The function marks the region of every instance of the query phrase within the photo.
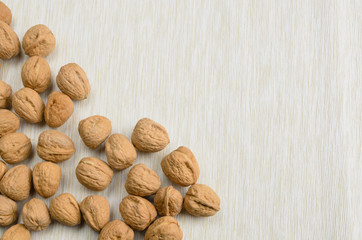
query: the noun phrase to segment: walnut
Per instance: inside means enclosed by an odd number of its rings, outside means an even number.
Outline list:
[[[8,170],[2,178],[0,182],[0,192],[10,198],[16,201],[23,201],[29,197],[32,185],[32,172],[28,166],[22,165],[18,165]]]
[[[105,225],[100,234],[98,238],[98,240],[133,240],[134,238],[134,233],[132,229],[126,224],[121,220],[114,220]]]
[[[33,169],[33,185],[37,193],[44,198],[48,198],[54,195],[57,191],[60,183],[61,177],[61,168],[56,164],[49,162],[39,162]]]
[[[101,145],[106,139],[110,134],[112,129],[111,121],[107,118],[102,116],[95,115],[87,118],[80,121],[78,127],[78,131],[84,143],[90,148],[94,149]]]
[[[49,55],[54,49],[56,44],[56,40],[53,34],[49,28],[46,26],[41,24],[31,27],[25,34],[22,42],[22,46],[24,50],[26,55],[31,56],[40,56],[45,57]]]
[[[157,192],[161,185],[161,181],[159,177],[156,172],[147,167],[146,165],[142,164],[138,164],[131,168],[131,169],[128,175],[125,185],[125,187],[128,193],[132,195],[141,196],[149,196],[154,194]]]
[[[49,126],[54,128],[62,126],[66,121],[70,118],[74,111],[74,105],[72,100],[66,95],[57,91],[55,91],[48,96],[48,100],[45,108],[44,115],[45,121],[48,125]]]
[[[30,123],[38,123],[43,121],[44,105],[44,104],[40,96],[37,92],[32,89],[28,88],[22,88],[14,94],[12,102],[13,107],[16,113],[22,118],[26,121]]]
[[[11,133],[7,135],[6,135],[0,139],[0,154],[2,158],[6,163],[10,164],[14,164],[19,163],[23,161],[28,158],[31,153],[32,147],[31,141],[30,140],[25,134],[17,132],[13,133]]]
[[[128,138],[121,134],[112,134],[107,140],[105,144],[105,151],[109,165],[114,169],[117,170],[123,170],[133,165],[137,157],[137,153],[136,150],[132,144],[128,139]]]
[[[181,194],[181,193],[171,186],[166,187],[162,188],[156,193],[154,200],[154,203],[159,215],[162,216],[174,216],[178,215],[181,211],[182,210],[183,198]]]
[[[12,90],[11,86],[0,80],[0,109],[5,109],[10,108],[11,102]]]
[[[0,59],[5,60],[9,59],[16,56],[20,53],[20,43],[17,34],[11,29],[9,25],[2,21],[0,21]]]
[[[12,112],[6,109],[0,109],[0,138],[10,133],[16,132],[16,131],[20,126],[20,119]]]
[[[220,199],[216,193],[209,187],[205,185],[201,184],[195,184],[190,187],[186,194],[184,201],[184,206],[187,212],[188,212],[192,215],[205,217],[215,215],[220,209]]]
[[[4,3],[0,1],[0,21],[2,21],[9,25],[11,24],[12,20],[12,15],[11,11]]]
[[[80,207],[83,217],[86,222],[90,227],[96,231],[100,232],[105,225],[109,222],[110,216],[110,207],[109,203],[105,197],[101,196],[92,195],[87,197],[81,202]]]
[[[68,193],[64,193],[52,199],[52,200],[49,207],[50,214],[52,218],[65,225],[70,226],[75,226],[80,224],[82,218],[79,205],[74,196]]]
[[[24,86],[32,89],[39,93],[43,92],[50,87],[51,83],[51,72],[50,67],[48,63],[44,58],[37,56],[33,56],[28,59],[25,63],[22,68],[21,76],[22,80]]]
[[[182,240],[183,236],[183,234],[177,221],[174,217],[166,216],[158,219],[153,223],[150,225],[145,234],[145,240],[152,240],[167,239],[178,240]]]
[[[34,198],[30,200],[23,206],[22,217],[23,221],[26,228],[32,231],[40,231],[45,229],[50,225],[51,221],[49,213],[48,208],[42,200]]]

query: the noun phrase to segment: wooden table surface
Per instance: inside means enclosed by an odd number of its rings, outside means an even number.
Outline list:
[[[72,137],[77,150],[72,159],[60,164],[63,175],[57,195],[64,192],[72,193],[79,202],[89,194],[104,195],[110,202],[112,220],[121,218],[118,208],[121,199],[127,195],[124,185],[129,169],[114,174],[113,182],[105,191],[98,193],[86,189],[75,178],[75,169],[81,157],[92,156],[105,160],[104,147],[90,151],[81,140],[76,129],[80,120],[92,115],[104,115],[112,121],[113,133],[122,133],[129,137],[137,121],[144,116],[163,124],[169,132],[171,142],[163,151],[151,154],[139,154],[136,163],[144,163],[160,175],[163,187],[171,184],[161,170],[160,162],[163,156],[181,145],[190,147],[198,159],[201,171],[198,182],[210,185],[221,197],[221,211],[211,218],[192,217],[183,211],[177,218],[186,239],[362,239],[362,67],[362,1],[356,0],[299,1],[281,0],[190,1],[84,0],[2,0],[11,8],[13,15],[12,27],[22,40],[25,32],[32,26],[40,23],[49,26],[58,40],[54,52],[46,58],[52,69],[52,88],[41,95],[45,102],[50,91],[57,90],[55,78],[61,66],[74,61],[84,68],[89,78],[92,89],[88,100],[75,102],[75,112],[65,125],[57,129]],[[84,223],[78,227],[67,227],[55,222],[43,232],[32,232],[32,239],[97,239],[98,235]],[[0,78],[12,86],[14,92],[23,87],[20,75],[21,68],[27,58],[23,53],[18,57],[1,63]],[[41,160],[35,153],[38,135],[49,127],[43,124],[32,125],[22,121],[20,130],[32,139],[34,155],[24,163],[32,167]],[[134,239],[143,239],[144,233],[137,232]],[[177,187],[184,195],[188,189]],[[25,201],[18,204],[20,212]],[[33,192],[31,197],[42,198]],[[7,229],[1,226],[0,235]],[[49,204],[51,198],[44,201]]]

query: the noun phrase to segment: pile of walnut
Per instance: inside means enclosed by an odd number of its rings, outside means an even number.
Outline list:
[[[120,202],[119,210],[124,221],[118,220],[110,221],[110,205],[105,197],[94,195],[88,196],[79,204],[72,194],[66,193],[61,194],[51,200],[49,209],[42,200],[34,198],[25,203],[22,213],[23,224],[17,224],[9,228],[0,239],[5,240],[13,239],[20,240],[30,239],[30,231],[38,231],[46,229],[51,223],[51,218],[67,226],[79,225],[83,219],[94,230],[100,232],[99,239],[133,239],[134,234],[133,230],[140,231],[147,229],[144,239],[182,239],[183,234],[174,216],[178,215],[184,207],[189,214],[196,216],[213,216],[220,208],[220,198],[208,185],[196,184],[200,173],[197,161],[190,149],[182,146],[163,158],[161,162],[163,172],[172,182],[183,187],[191,186],[183,199],[181,193],[171,186],[161,188],[161,181],[157,173],[143,164],[136,164],[130,169],[125,185],[126,190],[130,194]],[[87,98],[90,91],[90,85],[86,74],[81,67],[74,63],[67,64],[61,68],[56,78],[56,82],[61,92],[56,91],[50,94],[46,106],[39,95],[51,85],[51,72],[48,62],[43,58],[53,51],[56,41],[51,31],[45,25],[37,25],[27,31],[22,42],[23,49],[29,57],[22,69],[21,75],[24,86],[12,96],[12,88],[7,84],[0,80],[0,156],[8,164],[17,164],[28,158],[32,151],[31,141],[25,134],[16,132],[20,125],[20,118],[30,123],[37,123],[45,121],[48,126],[54,128],[61,126],[70,118],[74,110],[73,100],[82,100]],[[93,157],[86,157],[81,159],[76,169],[76,177],[83,186],[94,191],[101,191],[107,188],[112,181],[113,170],[119,171],[129,168],[135,163],[137,156],[136,149],[142,152],[156,152],[165,148],[169,142],[169,135],[163,126],[147,118],[139,120],[132,133],[131,141],[123,134],[114,134],[110,136],[112,129],[111,121],[103,116],[92,116],[80,121],[78,128],[79,134],[86,146],[93,149],[105,142],[105,151],[108,163]],[[8,170],[7,165],[0,160],[0,226],[9,226],[17,221],[17,201],[23,201],[28,198],[32,187],[44,199],[55,195],[61,180],[61,169],[56,163],[70,159],[76,150],[72,140],[64,134],[55,130],[47,130],[39,135],[37,149],[37,155],[45,161],[38,164],[32,170],[25,165],[18,165]],[[10,27],[12,16],[9,9],[0,1],[0,58],[4,60],[17,56],[20,51],[20,43],[16,34]],[[154,195],[154,204],[145,198]],[[11,104],[17,115],[10,111]],[[162,216],[156,220],[157,215]]]

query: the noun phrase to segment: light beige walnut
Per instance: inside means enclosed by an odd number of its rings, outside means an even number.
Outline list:
[[[48,63],[44,58],[37,56],[33,56],[28,59],[25,63],[22,68],[21,76],[22,80],[24,86],[32,89],[39,93],[43,92],[50,87],[51,83],[51,71],[50,67]]]
[[[162,216],[175,216],[179,214],[181,212],[183,203],[183,198],[180,192],[171,186],[166,187],[162,188],[156,193],[154,200],[154,203],[159,215]]]
[[[110,222],[106,225],[104,227],[100,233],[98,240],[133,240],[134,238],[134,231],[126,224],[121,220],[115,220]]]
[[[21,118],[30,123],[38,123],[43,121],[44,105],[44,104],[40,96],[37,92],[32,89],[28,88],[22,88],[14,94],[12,101],[12,104],[15,111]]]
[[[32,231],[40,231],[46,229],[51,223],[51,221],[49,213],[48,208],[42,200],[34,198],[29,201],[23,206],[22,217],[24,224],[26,228]]]
[[[139,150],[143,152],[156,152],[160,151],[166,147],[170,141],[168,134],[165,128],[152,120],[147,118],[142,118],[144,119],[139,120],[136,125],[133,131],[131,138],[133,145]]]
[[[23,224],[17,224],[11,227],[6,231],[5,232],[2,237],[1,240],[30,240],[30,234],[29,230],[27,230]]]
[[[125,222],[134,229],[138,231],[142,231],[148,227],[155,219],[157,215],[156,210],[152,203],[145,199],[141,197],[137,196],[127,196],[120,202],[119,208],[121,215]]]
[[[5,60],[9,59],[18,55],[20,51],[20,44],[19,39],[16,33],[11,29],[9,25],[2,21],[0,21],[0,59]]]
[[[31,27],[25,34],[22,42],[22,46],[24,50],[26,55],[31,56],[40,56],[45,57],[49,55],[54,49],[56,44],[56,40],[53,34],[50,29],[46,26],[41,24]]]
[[[177,221],[174,217],[166,216],[158,219],[153,223],[150,225],[145,234],[145,240],[158,240],[162,239],[167,240],[182,240],[183,236],[183,234],[179,225]]]
[[[54,128],[62,126],[66,121],[70,118],[74,111],[74,105],[72,100],[66,95],[57,91],[55,91],[49,95],[47,103],[45,108],[44,115],[45,121],[47,125]]]
[[[78,127],[78,132],[86,146],[90,148],[94,149],[101,145],[106,139],[110,134],[112,129],[111,121],[107,118],[102,116],[97,115],[93,116],[92,116],[80,121]]]
[[[42,162],[40,163],[39,163],[34,167],[32,177],[33,175],[33,185],[37,193],[44,198],[48,198],[52,196],[57,192],[61,179],[61,168],[56,164],[49,162]]]
[[[6,109],[10,108],[11,104],[12,89],[10,85],[9,85],[3,81],[0,80],[0,109]]]
[[[10,225],[16,221],[18,216],[17,211],[17,203],[9,198],[5,196],[0,195],[0,226],[8,226]]]
[[[11,11],[4,3],[0,1],[0,21],[2,21],[9,25],[11,24],[12,20],[12,15]]]
[[[105,144],[105,151],[109,165],[114,169],[117,170],[123,170],[133,165],[137,157],[137,153],[136,150],[132,144],[128,139],[127,137],[121,134],[112,134],[107,140]]]
[[[69,63],[61,68],[56,78],[56,82],[60,90],[74,100],[83,100],[87,98],[90,92],[91,88],[86,74],[82,68],[78,64],[74,63]]]
[[[23,161],[28,158],[31,153],[32,147],[31,141],[30,140],[25,134],[16,132],[17,133],[11,133],[4,136],[0,139],[0,155],[5,162],[9,164],[14,164],[19,163]]]
[[[0,180],[1,180],[3,176],[4,176],[8,169],[6,165],[6,164],[1,161],[0,162]]]
[[[32,172],[28,166],[24,165],[18,165],[8,170],[2,178],[0,182],[0,192],[10,198],[16,201],[22,201],[28,198],[30,194],[30,192],[32,185]]]
[[[101,231],[104,226],[109,222],[110,218],[110,207],[109,203],[105,197],[101,196],[92,195],[87,197],[81,202],[80,207],[83,217],[85,221],[90,227],[96,231]]]
[[[52,218],[61,223],[68,226],[75,226],[80,224],[81,222],[81,218],[82,218],[79,205],[74,196],[68,193],[64,193],[52,199],[52,200],[49,207],[50,214]]]
[[[20,120],[14,113],[9,110],[5,109],[0,109],[0,138],[1,138],[5,135],[11,133],[16,132],[20,126]]]
[[[62,162],[70,159],[76,150],[75,149],[73,141],[69,137],[63,133],[55,130],[46,130],[39,135],[37,149],[37,153],[39,157],[47,161],[50,161],[56,163]]]
[[[127,191],[130,195],[143,196],[149,196],[154,194],[160,189],[161,185],[161,181],[159,177],[156,172],[147,167],[146,165],[142,164],[138,164],[131,168],[131,169],[128,175],[125,185],[125,187]]]
[[[112,181],[113,175],[113,170],[109,167],[107,163],[99,159],[91,157],[86,157],[81,160],[78,165],[76,169],[76,176],[79,182],[84,186],[89,189],[96,191],[102,191],[107,188]]]
[[[209,187],[205,185],[201,184],[195,184],[190,187],[187,192],[184,201],[184,206],[187,212],[191,214],[191,215],[205,217],[215,215],[220,209],[220,199],[216,193]]]
[[[198,163],[193,153],[186,147],[182,146],[177,149],[166,156],[162,159],[161,164],[162,169],[165,174],[172,182],[181,186],[188,186],[196,183],[199,177],[200,172]]]

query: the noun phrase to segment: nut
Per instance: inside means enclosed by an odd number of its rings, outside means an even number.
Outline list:
[[[26,55],[31,56],[40,56],[45,57],[49,55],[54,49],[56,44],[56,40],[53,34],[50,29],[46,26],[42,24],[31,27],[25,34],[22,42],[22,46],[24,50]]]
[[[30,233],[25,227],[23,224],[17,224],[11,227],[6,231],[5,232],[2,237],[1,240],[30,240]]]
[[[167,239],[178,240],[182,240],[183,236],[183,234],[177,221],[174,217],[166,216],[158,219],[153,223],[150,225],[145,234],[145,240],[150,240]]]
[[[0,181],[4,175],[7,171],[8,170],[6,164],[1,161],[0,162]]]
[[[87,98],[90,92],[91,88],[86,74],[82,68],[78,64],[74,63],[69,63],[61,68],[56,78],[56,82],[60,90],[74,100],[82,100]]]
[[[37,152],[40,158],[45,159],[43,160],[50,161],[56,163],[62,162],[67,160],[71,158],[75,151],[74,145],[71,139],[66,135],[61,132],[54,130],[49,130],[42,132],[39,136],[37,148]]]
[[[29,88],[22,88],[14,94],[12,102],[13,107],[16,113],[22,118],[26,121],[30,123],[36,123],[41,122],[43,121],[44,105],[44,104],[39,94],[35,91]]]
[[[209,187],[205,185],[201,184],[195,184],[190,187],[186,194],[184,201],[184,206],[187,212],[195,216],[200,216],[205,217],[215,215],[220,209],[220,199],[216,193]]]
[[[137,153],[134,147],[130,141],[124,135],[120,134],[112,134],[107,140],[105,144],[105,151],[109,165],[114,169],[117,170],[123,170],[133,165],[137,157]]]
[[[186,147],[182,146],[163,158],[161,162],[161,166],[164,173],[172,182],[181,186],[188,186],[196,183],[198,179],[200,172],[198,164],[196,159],[191,150]]]
[[[18,214],[17,213],[17,203],[14,201],[4,196],[0,195],[0,226],[6,226],[10,225],[16,221],[17,219]]]
[[[41,162],[36,165],[33,169],[33,185],[37,193],[44,198],[48,198],[54,195],[57,191],[60,183],[61,177],[61,168],[57,165],[53,163],[49,162]]]
[[[159,215],[162,216],[174,216],[178,215],[181,211],[182,210],[183,198],[181,194],[181,193],[171,186],[166,187],[162,188],[156,193],[154,200],[154,203]]]
[[[126,224],[123,221],[119,220],[115,220],[110,222],[106,225],[104,227],[100,233],[98,240],[133,240],[134,238],[134,233],[132,229]]]
[[[4,135],[15,132],[20,126],[20,119],[12,112],[6,109],[0,109],[0,137],[1,139]]]
[[[25,63],[22,68],[21,76],[22,80],[24,86],[32,89],[39,93],[43,92],[50,87],[51,83],[51,72],[50,67],[48,63],[44,58],[37,56],[33,56],[28,59]]]
[[[102,116],[94,115],[96,116],[92,116],[80,121],[78,126],[78,130],[81,137],[86,146],[90,148],[94,149],[101,145],[106,139],[110,134],[112,129],[111,121],[107,118]]]
[[[145,199],[141,197],[137,196],[128,196],[124,198],[120,204],[119,208],[121,215],[125,222],[134,229],[138,231],[142,231],[148,227],[154,220],[156,218],[157,214],[156,210],[152,203]]]
[[[76,176],[79,182],[84,186],[89,189],[96,191],[101,191],[107,188],[112,181],[113,175],[113,170],[109,167],[107,163],[99,159],[91,157],[86,157],[81,160],[78,165],[76,169]]]
[[[54,128],[62,126],[66,121],[70,118],[74,111],[74,105],[72,100],[66,95],[57,91],[55,91],[49,95],[47,103],[45,108],[44,115],[45,120],[48,125],[49,126]]]
[[[30,139],[24,134],[15,132],[17,133],[11,133],[7,135],[6,135],[0,139],[0,154],[2,158],[6,163],[11,164],[15,164],[23,161],[28,158],[28,156],[31,154],[32,146]]]
[[[0,109],[9,108],[10,108],[11,102],[12,89],[11,86],[0,80]]]
[[[109,222],[110,216],[110,207],[109,203],[105,197],[101,196],[92,195],[87,197],[81,202],[80,207],[83,217],[86,223],[93,229],[98,232]]]
[[[142,164],[138,164],[131,168],[131,169],[128,175],[125,185],[125,187],[127,191],[130,195],[143,196],[149,196],[155,194],[161,186],[161,181],[159,177],[156,172],[147,167],[146,165]]]
[[[80,224],[81,222],[81,214],[79,205],[74,196],[68,193],[64,193],[52,199],[52,200],[49,207],[50,214],[52,218],[61,223],[68,226],[75,226]]]
[[[34,198],[29,201],[23,206],[22,217],[24,224],[26,228],[32,231],[40,231],[45,229],[50,225],[51,221],[48,209],[46,205],[43,201],[39,199]]]
[[[16,201],[22,201],[28,198],[29,197],[32,184],[32,172],[29,167],[28,167],[24,165],[18,165],[8,170],[3,177],[0,182],[0,192],[10,198]]]
[[[2,21],[0,21],[0,59],[5,60],[9,59],[18,55],[20,51],[20,43],[17,34],[11,29],[9,25]]]
[[[142,118],[144,119],[139,120],[136,125],[131,136],[132,142],[137,149],[144,152],[157,152],[165,148],[168,144],[170,142],[168,134],[165,128],[152,120],[147,118]]]
[[[11,11],[4,3],[0,1],[0,21],[2,21],[9,25],[11,24],[12,20],[12,15]]]

